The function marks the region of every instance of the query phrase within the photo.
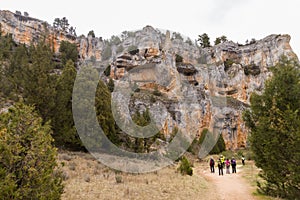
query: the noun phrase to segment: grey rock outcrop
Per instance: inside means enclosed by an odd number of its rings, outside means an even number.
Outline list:
[[[147,38],[138,37],[125,40],[127,45],[136,46],[136,51],[130,51],[134,54],[123,52],[118,55],[114,62],[111,62],[111,76],[116,82],[129,81],[135,82],[143,91],[148,91],[132,97],[136,100],[131,103],[131,110],[138,110],[142,108],[151,107],[155,104],[150,101],[160,102],[167,107],[168,114],[165,120],[162,130],[166,136],[170,135],[174,127],[182,127],[185,132],[199,136],[204,128],[216,129],[223,134],[228,149],[235,149],[247,146],[248,132],[242,119],[242,111],[249,106],[249,100],[252,92],[261,92],[264,88],[265,81],[272,75],[270,68],[276,64],[283,55],[291,59],[298,59],[289,45],[290,35],[271,35],[250,45],[240,45],[229,41],[210,48],[201,48],[178,39],[171,40],[161,32],[147,26],[136,34]],[[185,102],[180,98],[190,96],[189,109],[184,108]],[[153,97],[152,93],[157,88],[161,93],[162,97]],[[153,112],[154,117],[160,118],[161,114]],[[176,62],[176,58],[179,54],[182,60]],[[128,40],[134,43],[128,44]]]
[[[6,34],[11,34],[15,42],[29,45],[36,42],[44,36],[52,46],[55,52],[59,51],[61,41],[67,41],[77,44],[79,52],[80,63],[87,61],[95,61],[98,68],[106,68],[109,64],[111,68],[110,77],[115,80],[115,85],[127,83],[133,84],[140,88],[140,92],[133,93],[128,107],[131,113],[137,110],[144,110],[147,106],[152,112],[153,118],[158,119],[166,138],[170,138],[173,130],[177,127],[181,128],[185,134],[199,136],[204,128],[217,129],[224,137],[228,149],[235,149],[247,146],[248,132],[242,120],[242,112],[249,104],[251,93],[263,91],[266,80],[272,76],[270,68],[276,64],[283,55],[291,59],[298,59],[289,44],[291,37],[287,35],[272,35],[248,45],[240,45],[231,41],[225,42],[210,48],[201,48],[183,39],[175,39],[170,37],[170,31],[165,32],[148,26],[138,31],[125,33],[114,41],[90,36],[83,36],[77,37],[71,34],[57,30],[46,22],[28,16],[24,16],[7,11],[0,11],[0,21],[2,32]],[[158,104],[165,109],[157,109]],[[118,100],[122,102],[122,98]]]

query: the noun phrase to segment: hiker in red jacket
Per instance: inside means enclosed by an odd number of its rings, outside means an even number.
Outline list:
[[[226,174],[230,174],[230,164],[231,164],[228,158],[227,158],[225,162],[226,170]]]

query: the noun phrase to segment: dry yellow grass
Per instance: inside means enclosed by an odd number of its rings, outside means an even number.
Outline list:
[[[144,199],[142,200],[153,199],[158,200],[162,199],[169,200],[169,199],[180,200],[184,199],[189,200],[205,199],[212,200],[216,199],[214,187],[203,178],[196,174],[192,176],[183,176],[179,173],[176,172],[177,166],[171,166],[154,173],[141,174],[137,175],[133,174],[121,173],[116,172],[108,168],[97,162],[91,155],[83,153],[61,152],[59,155],[59,161],[64,163],[62,168],[67,178],[65,181],[65,191],[61,198],[65,200],[87,199],[91,200],[95,199],[108,200],[124,200],[128,199],[133,200]],[[119,182],[121,179],[121,183],[117,183],[116,176]]]

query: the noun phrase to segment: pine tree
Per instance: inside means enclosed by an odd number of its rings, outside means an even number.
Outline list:
[[[72,95],[74,82],[77,74],[74,64],[71,59],[69,60],[63,70],[61,75],[58,80],[56,91],[57,91],[56,100],[55,112],[53,122],[54,135],[55,143],[60,146],[64,145],[68,147],[77,149],[81,147],[81,143],[80,139],[77,134],[74,124],[72,110]]]
[[[61,173],[55,168],[57,167],[56,158],[57,154],[56,149],[51,146],[53,140],[51,136],[51,130],[49,124],[42,125],[42,119],[34,112],[34,108],[21,104],[17,104],[6,113],[2,113],[0,116],[0,199],[59,199],[63,191]]]
[[[141,114],[140,113],[138,110],[135,113],[132,118],[132,119],[138,126],[142,126],[142,127],[147,125],[150,121],[150,114],[148,108],[146,111]],[[133,147],[135,152],[145,152],[147,148],[147,138],[134,138],[134,145]]]
[[[93,30],[92,30],[88,32],[88,36],[92,36],[90,37],[95,38],[95,34]]]
[[[73,92],[73,97],[72,101],[73,113],[76,125],[76,128],[84,144],[90,151],[109,150],[111,143],[118,144],[119,140],[115,127],[115,122],[112,114],[111,105],[111,94],[106,85],[99,78],[99,74],[96,69],[90,66],[82,66],[82,67],[76,78],[75,86]],[[102,137],[104,136],[98,132],[100,126],[103,132],[110,141],[107,142],[106,138]],[[96,81],[98,84],[96,88],[95,94],[90,93],[95,89],[95,85]],[[94,115],[96,111],[97,122],[98,120],[99,125],[95,121]],[[89,98],[85,98],[92,95],[95,99]]]
[[[210,154],[218,154],[226,150],[225,142],[221,133],[220,135],[217,142],[214,146],[212,150],[211,149]]]
[[[118,139],[115,127],[115,122],[112,114],[111,105],[111,94],[108,88],[103,82],[104,81],[99,80],[98,86],[97,88],[95,100],[95,104],[98,121],[102,129],[109,139],[114,143],[118,143]]]
[[[199,37],[198,40],[199,41],[202,48],[204,48],[211,47],[210,40],[210,39],[206,33],[203,34],[198,36]]]
[[[8,60],[10,59],[12,55],[12,51],[13,51],[16,45],[16,43],[14,42],[11,34],[3,35],[1,33],[0,42],[0,59],[8,59]],[[0,28],[0,32],[2,31]]]
[[[68,60],[72,60],[76,65],[78,58],[78,53],[79,55],[76,44],[71,43],[67,41],[62,41],[60,47],[59,51],[60,53],[61,60],[63,65],[65,66]]]
[[[214,43],[216,45],[220,44],[221,42],[222,44],[221,38],[220,37],[216,38],[216,39]]]
[[[24,74],[24,69],[28,68],[29,66],[29,58],[28,51],[25,45],[21,45],[17,47],[13,53],[13,55],[10,60],[10,64],[8,68],[6,70],[6,76],[9,77],[9,78],[11,82],[14,86],[13,92],[15,92],[18,94],[22,94],[22,91],[24,87],[24,76],[27,74]]]
[[[163,133],[162,135],[159,131],[158,133],[150,138],[132,138],[133,142],[134,140],[134,144],[132,144],[130,148],[134,151],[137,152],[141,153],[149,152],[150,150],[150,146],[155,142],[157,138],[163,138]],[[137,110],[132,117],[133,122],[137,125],[143,127],[149,125],[150,121],[151,123],[150,112],[148,108],[141,114],[138,110]]]
[[[217,142],[215,142],[215,139],[212,133],[210,133],[208,129],[204,129],[202,132],[198,142],[197,142],[200,146],[202,145],[204,141],[208,143],[215,143],[215,144],[210,152],[210,154],[218,154],[226,150],[226,147],[225,142],[221,133],[219,136]]]
[[[290,199],[297,199],[300,195],[300,169],[299,165],[300,161],[300,114],[299,110],[300,104],[300,74],[298,62],[293,60],[287,60],[287,58],[283,58],[273,69],[273,76],[266,84],[265,91],[260,95],[254,93],[251,97],[251,108],[244,113],[244,119],[251,132],[251,136],[250,140],[252,149],[254,153],[254,159],[257,166],[262,169],[261,177],[267,182],[264,184],[259,184],[260,191],[270,195],[278,196]]]
[[[24,78],[23,92],[24,102],[29,105],[34,105],[41,115],[45,122],[53,118],[53,111],[55,106],[56,86],[57,76],[54,72],[54,64],[52,60],[53,54],[49,46],[43,42],[39,42],[36,46],[31,46],[29,50],[30,59],[31,63],[27,68],[23,68],[23,80]]]
[[[214,43],[216,44],[214,45],[217,45],[221,43],[223,43],[227,41],[228,41],[226,36],[222,35],[224,36],[218,37],[217,37]]]
[[[12,72],[13,70],[11,69],[10,62],[14,56],[13,53],[16,44],[14,42],[11,35],[7,35],[5,36],[1,35],[0,38],[0,66],[1,64],[0,71],[0,95],[2,95],[7,98],[8,97],[14,96],[16,84],[13,81]],[[1,31],[1,26],[0,28],[0,33]]]

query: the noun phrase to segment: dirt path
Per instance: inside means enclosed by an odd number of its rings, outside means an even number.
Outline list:
[[[226,170],[224,170],[224,176],[219,176],[218,174],[218,170],[216,167],[216,173],[210,173],[210,171],[209,167],[205,165],[205,166],[201,165],[196,171],[196,173],[198,173],[203,176],[206,180],[212,183],[216,188],[217,194],[213,194],[219,197],[218,198],[218,199],[223,200],[254,200],[258,199],[256,198],[251,194],[252,190],[250,186],[247,182],[245,182],[241,176],[242,172],[242,167],[238,165],[237,168],[237,173],[235,174],[226,174]]]

